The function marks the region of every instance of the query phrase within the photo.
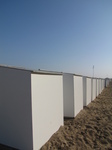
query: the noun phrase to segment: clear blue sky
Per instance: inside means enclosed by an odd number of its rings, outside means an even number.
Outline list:
[[[90,76],[92,76],[92,68],[94,64],[94,71],[96,77],[112,77],[112,0],[32,0],[0,0],[0,64],[22,67],[29,69],[43,69],[53,71],[53,70],[57,71],[68,72]]]

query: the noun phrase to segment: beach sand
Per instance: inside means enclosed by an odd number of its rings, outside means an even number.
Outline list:
[[[112,82],[108,87],[104,89],[100,95],[98,97],[82,110],[80,112],[74,119],[66,119],[64,123],[64,126],[59,129],[49,140],[41,149],[42,150],[112,150]]]
[[[42,150],[112,150],[112,83],[106,88],[105,88],[99,96],[87,106],[82,110],[80,112],[74,119],[65,119],[64,124],[64,126],[61,126],[59,130],[54,134],[53,135],[49,140],[41,149]],[[9,148],[2,145],[0,145],[0,150],[14,150],[11,148]]]

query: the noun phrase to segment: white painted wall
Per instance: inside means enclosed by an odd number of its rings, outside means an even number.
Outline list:
[[[95,78],[95,99],[97,96],[97,78]]]
[[[86,77],[83,77],[83,106],[86,106],[87,104],[87,97],[86,93],[87,89],[87,81]]]
[[[51,75],[33,74],[29,71],[22,70],[9,68],[5,67],[0,67],[0,143],[3,144],[22,150],[36,150],[40,149],[43,144],[56,132],[63,123],[63,86],[62,75]]]
[[[86,105],[88,105],[91,101],[91,78],[87,78],[87,84],[86,97]]]
[[[64,99],[64,117],[74,117],[78,114],[81,109],[83,109],[83,78],[79,76],[74,76],[73,74],[69,74],[65,73],[63,75],[63,93],[64,97],[63,95]]]
[[[93,101],[96,97],[96,79],[92,79],[92,99]]]
[[[103,79],[103,90],[105,87],[105,79]]]
[[[102,91],[102,78],[101,80],[101,93]]]
[[[100,95],[102,91],[101,88],[101,79],[99,79],[99,93]]]
[[[22,150],[31,150],[33,149],[32,136],[32,128],[31,101],[31,76],[30,72],[13,69],[8,68],[0,67],[0,143],[16,148]]]
[[[64,106],[64,117],[74,117],[74,89],[73,78],[73,74],[69,74],[65,73],[63,75],[63,92]]]
[[[47,75],[31,74],[31,79],[32,103],[32,112],[33,130],[33,146],[34,150],[37,150],[41,148],[41,146],[47,142],[52,135],[53,134],[58,130],[61,125],[63,125],[63,85],[62,76],[60,75]]]
[[[97,79],[97,97],[100,93],[99,83],[99,79]]]
[[[104,89],[105,85],[105,80],[104,79],[100,80],[102,81],[102,91]]]
[[[74,100],[75,100],[74,104],[74,108],[75,114],[74,113],[75,117],[83,108],[83,78],[79,76],[74,76]]]

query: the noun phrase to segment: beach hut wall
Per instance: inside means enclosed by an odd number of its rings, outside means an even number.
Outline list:
[[[99,93],[100,95],[102,90],[101,89],[101,79],[99,79]]]
[[[26,150],[36,150],[41,148],[41,146],[45,144],[52,135],[53,134],[58,130],[61,125],[63,125],[63,82],[62,75],[60,74],[45,73],[35,72],[27,70],[0,66],[0,143],[17,149]]]
[[[86,90],[87,88],[86,93],[86,105],[88,105],[91,101],[91,93],[92,95],[91,90],[91,78],[87,78],[86,80],[87,84]]]
[[[87,106],[91,101],[91,78],[85,77],[83,77],[83,106]]]
[[[74,105],[75,111],[75,117],[83,108],[83,77],[82,76],[78,76],[74,75],[74,97],[75,101]]]
[[[91,93],[91,100],[94,100],[96,98],[97,92],[96,87],[97,89],[97,84],[95,83],[97,83],[95,78],[92,78],[91,81],[92,86],[91,91],[92,95]]]
[[[106,80],[102,79],[102,91],[105,87],[105,81]]]
[[[64,106],[64,117],[74,117],[79,113],[82,108],[83,110],[83,78],[84,77],[71,74],[65,73],[63,75],[63,90]]]
[[[64,73],[63,76],[63,92],[64,106],[64,117],[74,117],[74,87],[73,78],[73,74]]]
[[[88,105],[86,103],[86,96],[87,84],[87,80],[85,76],[83,78],[83,106],[84,106]]]
[[[99,79],[95,79],[97,80],[97,97],[100,93],[100,89],[99,84]]]

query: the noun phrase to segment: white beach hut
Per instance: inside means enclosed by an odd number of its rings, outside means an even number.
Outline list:
[[[97,77],[96,81],[97,79],[97,95],[96,93],[97,97],[100,93],[100,88],[99,83],[99,79]]]
[[[103,79],[101,80],[102,84],[102,92],[105,87],[105,80]]]
[[[100,95],[102,91],[101,88],[101,78],[99,78],[99,93]]]
[[[0,143],[3,144],[22,150],[36,150],[40,149],[43,144],[45,144],[52,135],[52,134],[58,130],[61,125],[63,125],[63,82],[62,75],[61,73],[49,72],[38,71],[38,72],[22,69],[10,67],[2,66],[0,66]]]
[[[94,100],[96,98],[97,94],[97,83],[96,78],[92,78],[92,90],[91,88],[92,93],[91,91],[92,94],[91,97],[92,95],[91,99]]]
[[[91,78],[87,77],[83,77],[83,106],[87,106],[91,101]]]
[[[63,90],[64,106],[64,117],[74,117],[79,113],[82,108],[83,110],[83,80],[82,76],[78,76],[73,74],[64,73],[63,76]]]

